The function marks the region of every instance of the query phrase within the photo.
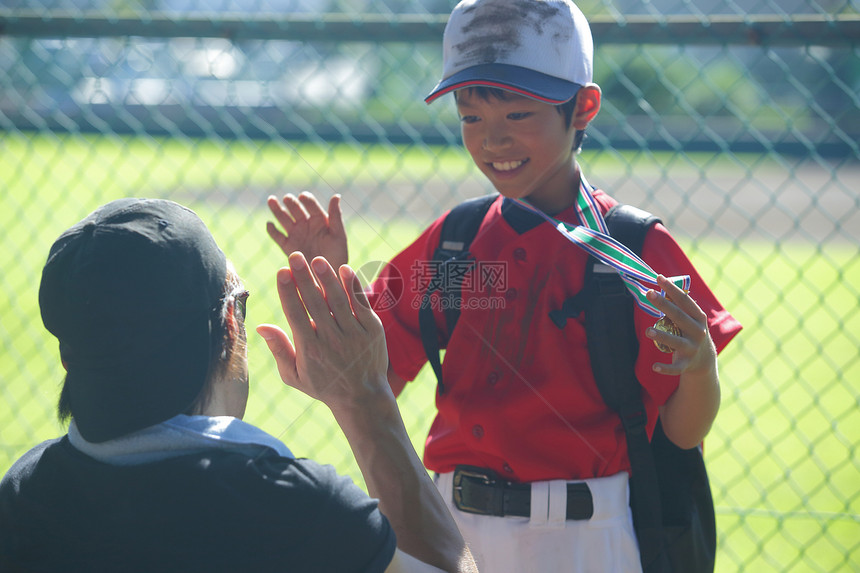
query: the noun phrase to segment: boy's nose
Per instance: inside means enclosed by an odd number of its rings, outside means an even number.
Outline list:
[[[484,135],[482,146],[485,150],[491,151],[505,148],[511,144],[512,140],[508,133],[505,130],[496,128],[488,128]]]

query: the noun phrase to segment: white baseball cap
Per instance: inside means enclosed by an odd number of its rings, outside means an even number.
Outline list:
[[[443,78],[425,99],[428,104],[446,93],[463,88],[480,86],[497,88],[555,105],[571,100],[581,87],[592,81],[593,57],[593,43],[589,24],[577,6],[569,0],[463,0],[453,9],[446,26],[443,38]]]

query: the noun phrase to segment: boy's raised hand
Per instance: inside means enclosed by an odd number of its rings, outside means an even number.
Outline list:
[[[334,195],[329,202],[328,212],[324,211],[321,205],[311,193],[303,192],[297,197],[292,194],[287,194],[280,200],[274,196],[268,197],[267,204],[281,228],[273,222],[267,222],[267,233],[287,256],[296,251],[303,253],[308,261],[317,256],[322,256],[328,260],[335,269],[348,262],[348,250],[346,233],[344,228],[340,203],[340,195]]]

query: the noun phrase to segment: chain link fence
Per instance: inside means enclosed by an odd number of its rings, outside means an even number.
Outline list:
[[[108,200],[126,196],[165,197],[190,206],[204,218],[252,291],[249,321],[281,323],[273,276],[285,259],[265,234],[267,195],[311,190],[323,201],[342,193],[353,265],[367,270],[404,247],[429,221],[464,198],[489,192],[488,186],[462,149],[452,101],[426,107],[422,100],[441,72],[441,34],[452,3],[440,0],[302,1],[298,0],[5,0],[0,6],[0,229],[0,473],[33,444],[64,432],[53,415],[62,375],[56,342],[41,326],[37,301],[40,272],[51,243],[63,230]],[[592,23],[596,43],[595,80],[604,90],[604,106],[590,129],[580,161],[590,181],[619,198],[660,215],[745,330],[720,357],[723,406],[705,446],[718,515],[720,571],[860,571],[860,194],[860,20],[856,1],[754,1],[739,5],[730,0],[585,0],[580,5]],[[264,345],[252,337],[249,346],[253,392],[246,419],[279,436],[299,455],[316,458],[362,480],[328,411],[280,383]],[[433,375],[425,372],[399,399],[418,452],[433,415]]]

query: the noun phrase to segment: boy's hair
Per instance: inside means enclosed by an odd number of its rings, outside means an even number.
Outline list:
[[[485,101],[496,99],[503,101],[507,101],[515,95],[503,89],[484,86],[475,86],[461,89]],[[576,104],[576,98],[574,97],[563,103],[555,105],[556,111],[563,116],[565,124],[565,129],[570,129]],[[579,151],[585,136],[585,130],[577,130],[575,136],[573,144],[573,151]],[[454,93],[455,102],[457,99],[457,93],[462,90],[457,90]]]

